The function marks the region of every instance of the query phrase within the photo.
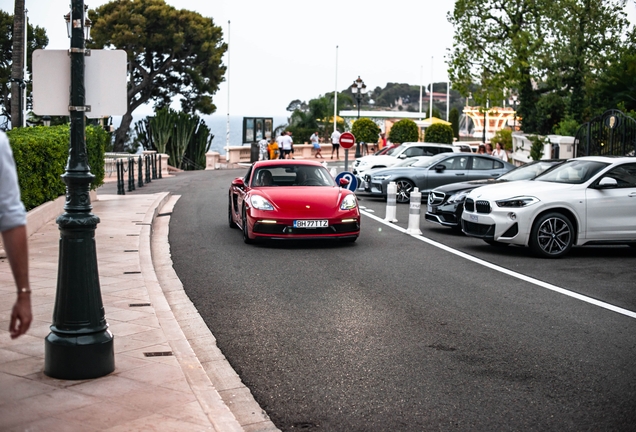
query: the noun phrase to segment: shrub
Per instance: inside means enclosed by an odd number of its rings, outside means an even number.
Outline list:
[[[512,130],[505,128],[504,129],[498,130],[493,136],[491,140],[493,144],[493,148],[497,142],[501,143],[503,149],[508,152],[512,152]]]
[[[544,145],[547,140],[535,135],[531,135],[527,137],[531,141],[530,158],[535,161],[540,160],[543,155]]]
[[[393,143],[397,144],[401,144],[407,142],[414,142],[418,141],[419,133],[419,129],[417,125],[413,120],[407,119],[402,119],[395,123],[391,128],[389,132],[389,140]]]
[[[567,116],[563,119],[562,119],[554,129],[554,133],[557,135],[566,136],[570,136],[575,137],[579,127],[579,123],[570,116]]]
[[[450,110],[449,117],[449,121],[451,122],[451,126],[453,130],[453,133],[454,137],[459,139],[459,122],[460,116],[459,112],[457,108],[453,108]]]
[[[69,152],[69,142],[70,138],[68,125],[42,127],[16,128],[7,132],[16,163],[22,200],[25,206],[29,210],[65,194],[66,186],[61,177],[65,170]],[[103,184],[104,176],[104,149],[111,136],[99,126],[86,126],[86,139],[88,162],[92,173],[95,177],[90,188],[94,190]]]
[[[354,122],[351,131],[356,138],[356,141],[360,143],[371,143],[375,144],[379,140],[379,135],[381,131],[379,127],[375,122],[368,118],[360,118]]]
[[[451,126],[440,123],[435,123],[426,128],[424,142],[440,143],[447,144],[453,144],[453,130]]]

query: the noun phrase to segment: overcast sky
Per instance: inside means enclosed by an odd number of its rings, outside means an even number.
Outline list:
[[[453,29],[447,19],[447,13],[452,11],[455,0],[403,0],[381,1],[324,0],[316,2],[292,0],[165,0],[172,6],[196,11],[222,27],[225,41],[230,43],[230,57],[224,56],[224,63],[229,66],[229,73],[214,98],[218,114],[228,114],[228,87],[230,96],[229,111],[231,115],[264,116],[287,115],[286,108],[294,98],[305,101],[334,90],[344,90],[360,75],[369,88],[383,87],[389,82],[416,84],[447,81],[445,55],[452,46]],[[48,49],[66,49],[70,46],[63,17],[69,10],[70,0],[25,0],[30,22],[46,29],[50,41]],[[14,0],[0,0],[0,8],[13,13]],[[108,2],[99,0],[85,0],[90,9]],[[630,12],[635,11],[633,2],[629,6]],[[141,107],[136,114],[142,114]]]

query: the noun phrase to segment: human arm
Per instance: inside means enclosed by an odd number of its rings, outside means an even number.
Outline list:
[[[28,271],[28,257],[27,234],[26,226],[22,225],[2,232],[3,245],[7,255],[16,285],[18,291],[17,295],[17,299],[12,309],[9,329],[12,340],[25,333],[29,328],[32,320],[31,303],[31,296]]]

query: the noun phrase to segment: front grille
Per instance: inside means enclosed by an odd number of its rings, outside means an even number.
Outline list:
[[[444,202],[445,198],[445,194],[444,193],[438,192],[432,191],[434,192],[429,193],[428,198],[428,204],[433,205],[438,205]]]
[[[490,239],[494,238],[495,225],[491,225],[479,224],[463,220],[462,219],[462,228],[465,233],[477,237]]]
[[[475,205],[473,199],[469,198],[468,197],[465,201],[464,207],[465,211],[470,212],[474,212],[475,210]]]
[[[477,213],[489,214],[491,211],[490,203],[487,201],[482,200],[478,200],[475,204],[476,209]]]

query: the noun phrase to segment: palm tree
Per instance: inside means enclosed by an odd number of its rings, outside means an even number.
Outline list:
[[[11,86],[11,111],[12,127],[18,127],[22,126],[23,120],[23,103],[26,104],[26,100],[23,100],[23,90],[25,75],[24,77],[25,42],[26,33],[25,10],[25,0],[15,0],[12,59]]]

